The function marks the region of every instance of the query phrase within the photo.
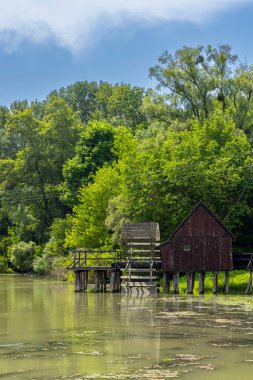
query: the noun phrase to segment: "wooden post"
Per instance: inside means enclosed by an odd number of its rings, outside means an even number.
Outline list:
[[[115,268],[111,270],[110,281],[110,292],[113,293],[120,292],[120,270],[116,268],[115,270]]]
[[[194,287],[195,281],[195,272],[188,272],[186,273],[187,281],[187,294],[193,294]]]
[[[218,291],[218,272],[213,272],[213,294],[216,294]]]
[[[179,272],[175,272],[174,274],[173,272],[173,292],[174,294],[178,294],[179,292]]]
[[[169,292],[170,290],[170,273],[166,271],[167,272],[163,272],[163,285],[165,292]]]
[[[96,270],[94,270],[94,286],[95,284],[94,292],[100,292],[101,290],[101,282],[100,271]]]
[[[245,293],[245,294],[249,294],[252,290],[252,272],[250,269],[250,273],[249,280]]]
[[[229,290],[229,271],[225,271],[225,293],[228,294]]]
[[[74,273],[75,277],[74,284],[74,290],[75,292],[79,292],[80,290],[80,272],[76,271]]]
[[[105,271],[107,270],[103,271],[102,276],[102,288],[103,286],[102,291],[106,293],[106,283],[107,275],[107,271]]]
[[[205,272],[200,272],[199,275],[199,294],[204,294],[205,278]]]
[[[107,275],[106,277],[107,271],[108,270],[96,270],[95,268],[94,273],[94,283],[95,287],[94,288],[94,292],[106,292],[106,281]]]
[[[88,270],[87,270],[83,272],[84,276],[84,289],[86,292],[88,285]]]
[[[83,271],[75,271],[75,275],[74,290],[75,292],[79,292],[83,291],[87,289],[87,273]]]

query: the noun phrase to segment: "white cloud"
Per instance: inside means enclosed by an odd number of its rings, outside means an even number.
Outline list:
[[[141,22],[176,21],[181,21],[200,22],[209,18],[215,13],[230,7],[253,1],[251,0],[6,0],[0,0],[0,40],[7,47],[12,48],[18,45],[22,40],[28,40],[34,43],[40,43],[52,39],[59,45],[68,49],[74,52],[81,50],[95,42],[98,37],[110,28],[115,28],[129,21]]]

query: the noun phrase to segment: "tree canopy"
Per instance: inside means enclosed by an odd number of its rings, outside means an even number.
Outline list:
[[[23,271],[32,270],[43,273],[50,268],[53,261],[75,248],[110,248],[119,246],[119,232],[123,221],[158,221],[164,240],[199,201],[203,200],[235,235],[234,250],[252,249],[253,208],[253,153],[253,67],[241,63],[228,44],[215,48],[211,46],[183,47],[174,53],[164,52],[154,67],[150,68],[150,75],[157,83],[156,89],[147,89],[122,83],[113,85],[106,82],[77,82],[67,87],[52,91],[44,101],[14,100],[10,108],[0,106],[0,271],[8,271],[11,267]]]

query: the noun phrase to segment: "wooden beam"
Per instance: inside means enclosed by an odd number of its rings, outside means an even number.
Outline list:
[[[252,290],[252,272],[250,269],[250,274],[248,284],[246,289],[245,294],[249,294]]]
[[[173,272],[173,292],[174,294],[178,294],[179,292],[179,272],[175,272],[174,274]]]
[[[87,290],[88,276],[88,271],[75,271],[74,291],[77,292],[81,292]]]
[[[199,275],[199,294],[204,294],[205,286],[205,272],[200,272]]]
[[[170,273],[166,271],[167,272],[163,272],[163,287],[165,291],[165,292],[169,292],[170,290]]]
[[[195,272],[188,272],[186,273],[187,283],[187,294],[193,294],[195,282]]]
[[[213,272],[213,294],[217,294],[218,290],[218,272]]]
[[[229,271],[225,271],[225,293],[228,294],[229,292]]]
[[[110,292],[113,293],[120,292],[121,284],[121,271],[117,268],[113,268],[110,272]]]

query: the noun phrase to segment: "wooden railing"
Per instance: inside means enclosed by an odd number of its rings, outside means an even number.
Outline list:
[[[253,267],[253,253],[249,253],[245,252],[247,253],[241,253],[233,254],[233,265],[234,269],[244,269],[252,271]]]
[[[73,252],[73,261],[68,265],[66,269],[75,269],[89,266],[90,267],[98,267],[118,265],[121,263],[126,261],[126,255],[125,251],[121,250],[84,250],[80,249]]]

